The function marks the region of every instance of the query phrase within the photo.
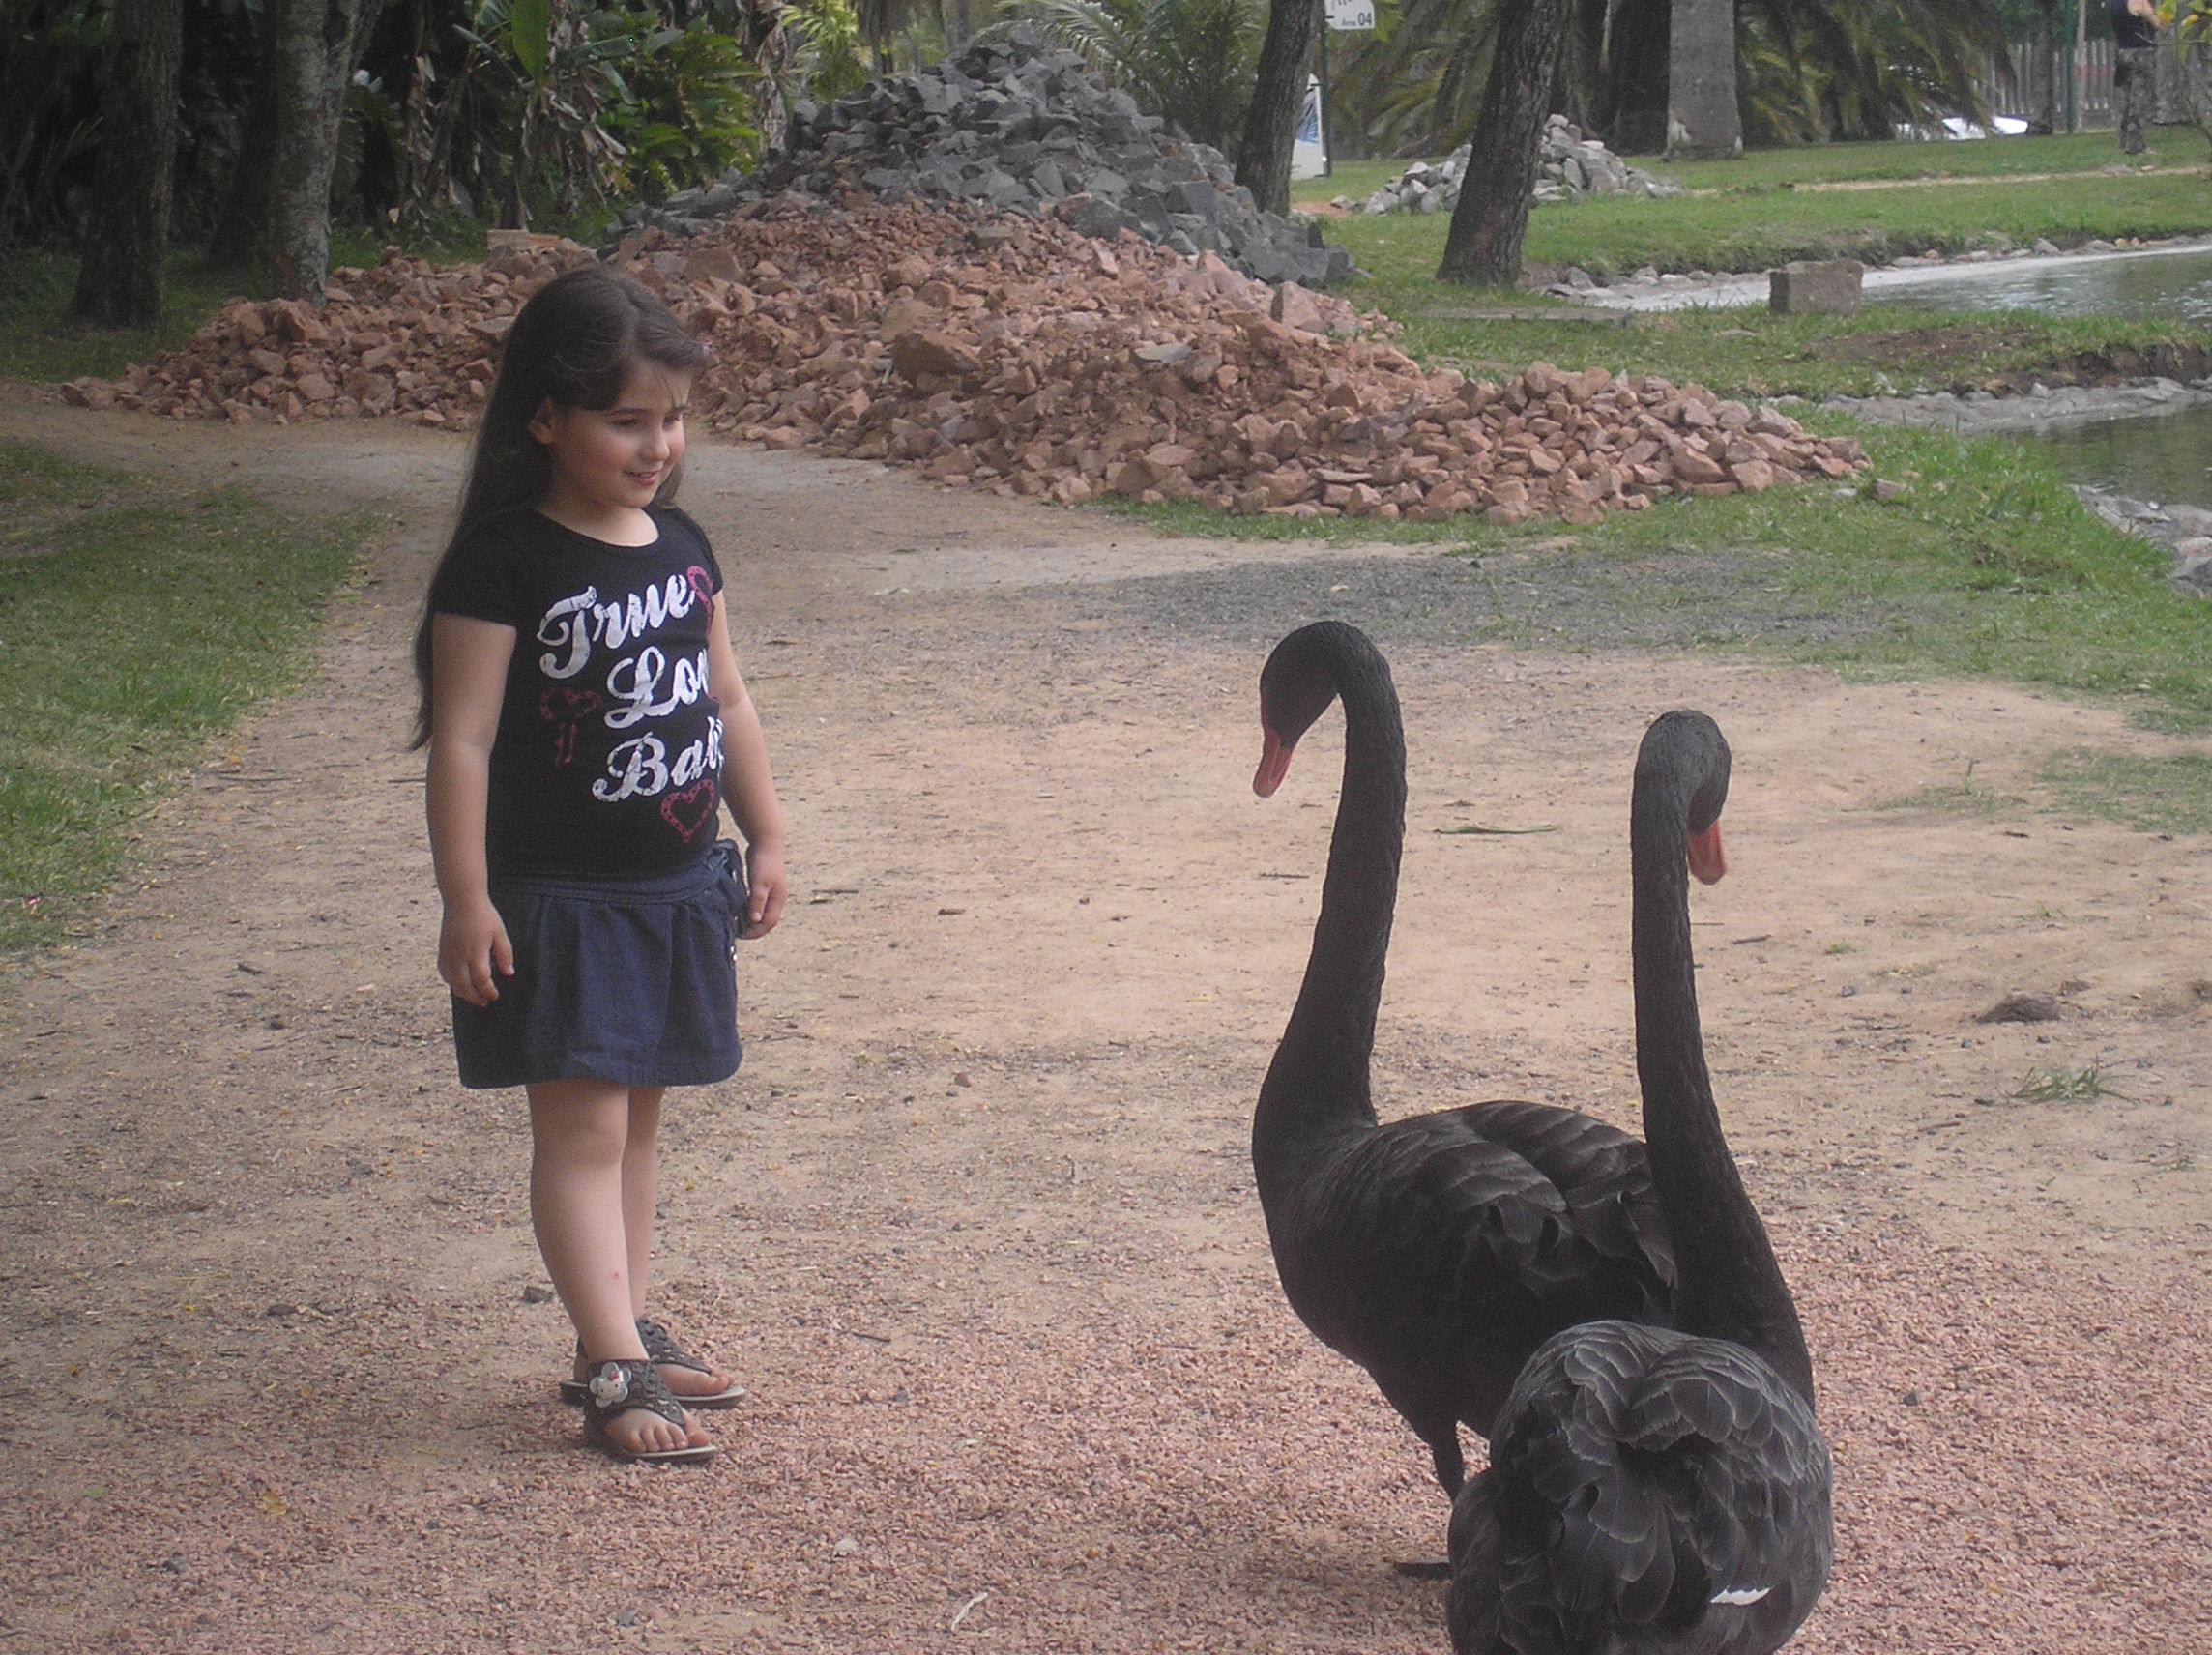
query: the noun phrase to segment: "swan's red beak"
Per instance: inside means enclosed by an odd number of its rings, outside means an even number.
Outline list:
[[[1702,831],[1692,831],[1685,836],[1689,869],[1700,882],[1709,885],[1719,882],[1728,870],[1719,826],[1717,821]]]
[[[1264,726],[1264,751],[1253,780],[1253,790],[1260,798],[1269,798],[1277,789],[1288,772],[1295,748],[1284,743],[1273,730]]]

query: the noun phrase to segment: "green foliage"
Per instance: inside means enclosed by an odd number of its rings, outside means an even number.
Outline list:
[[[761,73],[732,36],[714,31],[703,16],[679,29],[659,27],[650,16],[601,14],[606,39],[626,34],[634,43],[617,85],[618,96],[602,116],[607,131],[624,147],[623,178],[631,190],[655,201],[684,188],[711,183],[733,165],[749,167],[758,156],[760,133],[751,121],[751,88]]]
[[[1887,137],[1901,122],[1924,123],[1942,113],[1981,113],[1978,80],[1985,54],[2002,43],[1994,0],[1743,0],[1737,7],[1739,102],[1752,141],[1803,141],[1850,137]],[[1337,38],[1338,69],[1331,100],[1340,129],[1355,128],[1369,153],[1399,156],[1446,152],[1470,137],[1478,119],[1499,0],[1381,0],[1372,36]],[[1663,138],[1670,9],[1664,0],[1573,0],[1560,72],[1566,112],[1618,148],[1656,148]]]
[[[1253,80],[1266,14],[1263,0],[1010,0],[1000,8],[1001,27],[1019,21],[1033,21],[1059,44],[1082,55],[1092,70],[1128,92],[1144,109],[1179,124],[1194,140],[1229,151],[1239,133]]]
[[[184,498],[102,468],[79,465],[21,444],[0,445],[0,501],[7,522],[0,547],[0,652],[12,669],[0,678],[0,950],[58,940],[88,896],[111,882],[127,860],[132,824],[176,773],[257,700],[298,682],[326,601],[357,561],[370,526],[362,520],[308,527],[233,490]]]
[[[526,75],[533,81],[541,84],[546,80],[552,54],[552,18],[548,0],[511,0],[509,15],[509,37],[514,56]]]
[[[1900,124],[1932,125],[1949,113],[1987,118],[1978,77],[1987,53],[2002,45],[1997,17],[1986,0],[1749,0],[1738,11],[1738,88],[1747,143],[1889,139]]]
[[[804,80],[807,97],[819,102],[830,102],[864,84],[870,76],[859,16],[850,0],[795,0],[786,10],[786,24],[802,43],[798,68]]]
[[[1498,16],[1493,0],[1381,0],[1377,7],[1377,29],[1370,37],[1341,36],[1331,44],[1338,57],[1329,102],[1341,127],[1346,120],[1360,133],[1362,147],[1378,154],[1403,156],[1421,150],[1444,153],[1469,137],[1477,120]]]
[[[9,111],[0,128],[0,249],[48,239],[72,227],[71,186],[82,187],[89,159],[96,147],[98,119],[95,92],[107,34],[105,9],[90,0],[0,0],[0,108]]]
[[[414,223],[451,209],[519,226],[546,218],[570,219],[629,191],[655,199],[688,187],[710,183],[732,165],[749,163],[759,149],[749,94],[761,73],[740,43],[703,15],[673,26],[650,10],[610,9],[582,13],[549,8],[545,0],[467,0],[465,17],[451,26],[443,66],[426,53],[412,66],[416,79],[390,143],[402,161],[400,218]]]

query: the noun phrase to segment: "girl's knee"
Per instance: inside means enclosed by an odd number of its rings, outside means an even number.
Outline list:
[[[609,1083],[568,1081],[535,1085],[528,1089],[534,1138],[540,1147],[568,1154],[607,1154],[619,1158],[627,1143],[632,1123],[628,1089]]]

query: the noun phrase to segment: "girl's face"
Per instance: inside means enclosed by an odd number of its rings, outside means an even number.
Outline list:
[[[553,475],[545,508],[558,519],[578,524],[619,522],[651,503],[684,452],[684,414],[691,376],[647,364],[630,370],[612,408],[597,410],[560,406],[547,397],[529,425],[530,434],[547,449]]]

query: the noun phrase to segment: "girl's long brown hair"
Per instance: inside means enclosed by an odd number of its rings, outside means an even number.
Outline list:
[[[710,353],[685,331],[661,300],[635,280],[596,266],[558,275],[529,299],[509,330],[498,372],[474,445],[455,528],[433,573],[432,590],[469,536],[480,523],[499,512],[538,503],[551,483],[550,456],[528,427],[547,399],[559,407],[603,410],[614,406],[631,371],[650,364],[692,376],[706,364]],[[427,744],[432,723],[431,613],[426,599],[412,651],[420,699],[410,749]],[[656,502],[672,501],[682,478],[673,471],[656,494]]]

